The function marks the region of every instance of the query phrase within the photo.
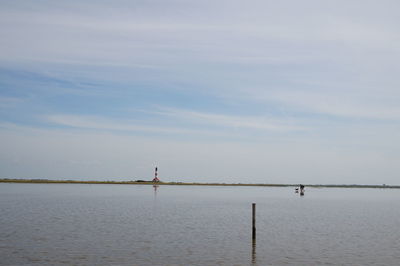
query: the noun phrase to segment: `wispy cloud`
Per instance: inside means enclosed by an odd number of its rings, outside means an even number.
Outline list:
[[[90,129],[110,131],[143,132],[162,134],[176,134],[198,136],[198,135],[213,136],[245,136],[250,132],[254,131],[263,132],[281,132],[304,131],[305,127],[293,125],[260,117],[240,116],[224,115],[170,108],[163,108],[158,111],[144,111],[160,117],[165,121],[165,119],[171,120],[172,126],[165,125],[165,123],[157,124],[158,119],[148,121],[140,120],[113,119],[97,116],[73,115],[58,114],[45,116],[45,120],[53,124],[80,129]]]
[[[294,11],[282,10],[281,4],[273,4],[257,0],[251,4],[236,2],[221,1],[217,3],[188,3],[172,1],[154,1],[156,2],[130,5],[125,2],[118,8],[111,9],[107,6],[73,2],[67,6],[66,3],[39,5],[27,10],[27,4],[5,6],[1,15],[0,23],[4,25],[0,31],[9,38],[4,39],[2,58],[22,57],[31,57],[37,53],[37,60],[73,61],[83,63],[100,63],[150,65],[156,61],[159,65],[163,63],[154,58],[162,56],[165,63],[182,59],[182,53],[191,59],[228,62],[237,57],[239,63],[246,59],[250,62],[256,58],[263,59],[267,64],[272,57],[275,62],[282,56],[282,62],[286,62],[290,58],[326,58],[331,60],[337,58],[344,49],[356,46],[363,50],[374,49],[398,49],[395,44],[399,41],[398,29],[389,27],[385,24],[368,21],[361,12],[354,12],[359,19],[355,22],[352,18],[342,15],[339,9],[328,6],[319,6],[321,14],[313,12],[314,1],[307,1],[301,5],[292,3]],[[331,46],[338,46],[330,53],[325,52]],[[220,16],[222,10],[230,16]],[[246,11],[252,13],[251,17],[246,17]],[[162,8],[166,14],[160,16]],[[29,47],[25,46],[26,42],[30,42]],[[296,7],[303,11],[298,13]],[[321,23],[313,23],[316,19]],[[368,6],[363,7],[369,11]],[[311,44],[309,49],[306,44]],[[349,8],[355,8],[348,4]]]
[[[210,134],[210,131],[205,130],[203,131],[197,130],[193,130],[181,128],[161,127],[144,125],[135,121],[128,120],[115,122],[115,120],[109,119],[102,117],[96,116],[74,115],[50,115],[46,117],[46,121],[54,124],[80,129],[89,129],[111,131],[139,132],[148,132],[162,134],[189,134],[187,133],[196,134]]]
[[[204,125],[221,126],[236,129],[240,129],[238,128],[268,131],[302,131],[308,129],[302,126],[297,126],[294,121],[290,121],[290,119],[285,118],[286,122],[281,119],[261,116],[252,116],[230,115],[203,112],[181,109],[160,107],[160,111],[154,113],[159,115],[178,119],[192,123],[196,123]]]
[[[263,102],[267,101],[272,102],[293,113],[300,112],[323,116],[326,115],[340,118],[355,119],[368,119],[392,121],[400,121],[400,108],[397,103],[400,98],[400,95],[396,93],[389,93],[371,92],[370,90],[362,91],[356,91],[349,89],[340,91],[322,91],[304,90],[292,91],[284,90],[280,91],[264,92],[259,90],[247,92],[247,97],[251,97],[256,101]]]
[[[1,97],[0,95],[0,108],[6,108],[13,107],[24,102],[26,100],[22,98],[10,97]]]

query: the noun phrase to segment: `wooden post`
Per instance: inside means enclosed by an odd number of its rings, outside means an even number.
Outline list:
[[[252,203],[252,239],[255,240],[256,238],[256,220],[255,216],[256,210],[256,204],[254,203]]]

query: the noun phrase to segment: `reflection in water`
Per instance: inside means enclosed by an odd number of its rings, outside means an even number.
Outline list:
[[[305,186],[301,184],[300,185],[300,196],[304,196]]]
[[[157,190],[159,186],[155,184],[153,185],[154,193],[155,198],[157,195]]]
[[[256,239],[253,238],[252,241],[252,250],[251,261],[252,265],[257,265],[256,260]]]

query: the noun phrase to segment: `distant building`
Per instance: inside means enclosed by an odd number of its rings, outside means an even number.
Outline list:
[[[159,168],[155,167],[155,173],[154,177],[152,181],[155,182],[160,182],[159,178],[158,177],[158,169]]]

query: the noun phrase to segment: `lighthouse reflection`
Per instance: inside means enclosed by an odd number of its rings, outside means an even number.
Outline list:
[[[153,186],[154,194],[155,198],[157,196],[157,192],[159,185],[154,184]]]

